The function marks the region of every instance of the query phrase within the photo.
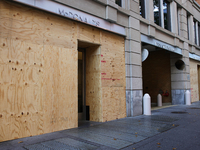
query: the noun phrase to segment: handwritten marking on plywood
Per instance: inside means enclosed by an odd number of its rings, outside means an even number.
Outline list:
[[[126,116],[125,87],[125,66],[124,45],[124,41],[123,37],[118,36],[105,32],[102,33],[101,48],[101,69],[102,75],[101,73],[102,93],[102,101],[103,117],[103,121],[107,121],[122,118]]]

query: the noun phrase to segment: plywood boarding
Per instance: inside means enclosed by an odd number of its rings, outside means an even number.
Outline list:
[[[102,98],[101,87],[101,56],[100,47],[98,46],[94,46],[86,49],[86,106],[89,106],[90,110],[90,121],[98,121],[96,122],[102,121],[102,107],[101,102]]]
[[[4,141],[24,137],[42,134],[78,126],[78,113],[77,65],[78,58],[77,49],[77,40],[87,41],[91,43],[102,45],[95,49],[89,48],[92,54],[88,61],[93,62],[89,68],[89,78],[96,78],[94,82],[88,80],[89,88],[88,102],[91,107],[92,120],[99,121],[113,120],[117,118],[125,117],[125,72],[124,49],[124,38],[101,30],[54,15],[38,10],[8,1],[2,0],[0,3],[0,91],[0,141]],[[93,54],[97,49],[102,51],[94,55]],[[106,96],[108,91],[110,96]]]
[[[77,27],[76,23],[47,13],[7,1],[0,1],[0,85],[0,99],[1,103],[0,108],[0,141],[4,141],[24,137],[42,134],[46,133],[78,126],[77,105],[77,38],[76,31]],[[59,25],[59,29],[55,28]]]
[[[113,120],[121,118],[126,117],[126,110],[125,89],[125,83],[126,85],[125,76],[125,69],[124,42],[124,38],[107,32],[102,32],[101,37],[101,42],[102,46],[101,47],[101,71],[102,93],[102,103],[103,117],[103,121],[106,121]]]
[[[198,69],[198,65],[200,65],[200,63],[197,63],[199,62],[191,59],[190,60],[190,76],[191,92],[191,102],[199,101],[199,85],[198,87],[199,81],[198,76],[199,74]]]

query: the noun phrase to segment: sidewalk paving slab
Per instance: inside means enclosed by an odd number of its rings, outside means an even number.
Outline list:
[[[135,149],[144,150],[154,150],[158,149],[163,150],[196,150],[200,149],[200,129],[199,131],[200,123],[200,102],[196,102],[189,106],[183,105],[176,105],[176,106],[159,109],[152,110],[152,115],[148,116],[142,115],[134,117],[130,117],[107,122],[103,123],[96,123],[90,122],[87,126],[50,133],[42,135],[18,139],[4,142],[0,142],[0,150],[69,150],[76,150],[80,149],[85,150],[114,150],[118,149],[129,150]]]

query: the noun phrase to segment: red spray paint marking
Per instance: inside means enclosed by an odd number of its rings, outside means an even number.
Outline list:
[[[103,57],[103,55],[100,56]]]
[[[107,62],[102,60],[102,61],[100,62],[105,63]]]
[[[107,78],[100,78],[103,80],[111,80],[113,79]]]
[[[101,73],[102,75],[106,75],[106,73]]]
[[[117,79],[107,78],[100,78],[103,80],[119,80],[121,79]]]

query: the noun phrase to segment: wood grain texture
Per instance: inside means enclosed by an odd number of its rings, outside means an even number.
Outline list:
[[[9,1],[1,0],[0,3],[0,103],[0,142],[13,139],[43,134],[65,129],[73,128],[78,126],[78,89],[77,85],[78,73],[77,67],[78,63],[78,39],[98,46],[94,47],[90,45],[86,50],[88,54],[87,75],[87,97],[86,101],[90,106],[91,120],[96,121],[104,121],[113,120],[117,118],[122,118],[126,116],[125,99],[125,69],[124,46],[124,38],[120,36],[80,23],[26,6]]]
[[[200,77],[198,76],[200,76],[200,72],[198,71],[200,71],[198,67],[200,64],[200,63],[197,63],[199,62],[191,59],[190,60],[190,77],[191,93],[191,102],[199,101],[199,83],[200,79],[199,81]]]
[[[124,38],[120,36],[117,36],[111,33],[106,32],[102,32],[101,35],[101,71],[102,93],[102,103],[103,121],[108,121],[126,117],[126,108],[125,89],[126,85],[125,76],[125,69],[124,42]]]
[[[89,106],[90,110],[90,121],[98,121],[96,122],[102,121],[102,107],[101,102],[102,98],[101,87],[101,54],[100,47],[98,46],[92,46],[94,47],[87,48],[86,51],[86,106]]]

